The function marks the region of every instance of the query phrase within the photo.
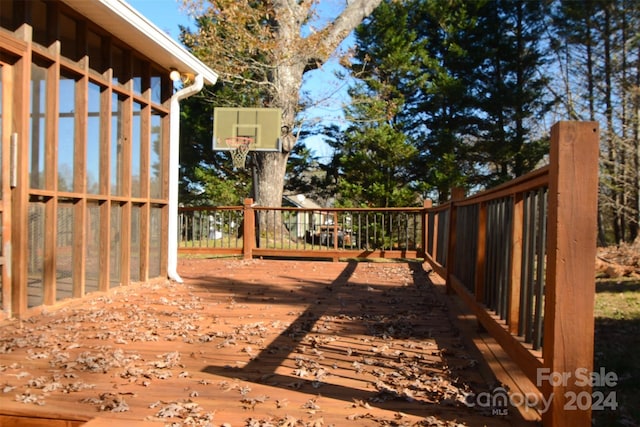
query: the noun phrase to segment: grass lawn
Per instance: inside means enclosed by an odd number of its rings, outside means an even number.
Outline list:
[[[593,417],[597,427],[630,426],[640,426],[640,279],[618,279],[597,279],[596,284],[595,330],[595,346],[594,371],[598,372],[601,368],[617,374],[618,380],[614,388],[594,387],[594,392],[602,392],[604,397],[612,393],[618,405],[617,410],[593,410]],[[597,398],[594,393],[594,403]]]

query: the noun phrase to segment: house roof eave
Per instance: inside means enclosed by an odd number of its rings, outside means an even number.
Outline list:
[[[180,44],[146,18],[124,0],[60,0],[70,7],[80,13],[88,19],[96,23],[127,44],[145,55],[151,60],[169,69],[175,69],[183,73],[191,73],[195,75],[202,75],[206,84],[216,84],[218,74],[189,52]]]

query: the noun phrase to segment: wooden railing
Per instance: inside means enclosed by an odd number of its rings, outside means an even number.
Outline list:
[[[503,185],[468,198],[455,197],[448,204],[427,209],[427,260],[446,280],[448,289],[460,296],[473,311],[481,323],[551,403],[547,411],[542,413],[543,426],[591,426],[591,387],[586,378],[593,371],[593,354],[596,232],[599,128],[596,122],[559,122],[552,129],[549,165]]]
[[[254,206],[252,199],[246,199],[244,206],[226,207],[192,207],[180,209],[180,229],[179,250],[183,253],[204,253],[216,255],[233,254],[251,258],[255,256],[266,256],[340,259],[345,258],[407,258],[414,259],[423,257],[424,208],[390,208],[386,209],[330,208],[314,209],[286,207],[266,207]]]
[[[434,207],[428,200],[423,208],[389,209],[309,209],[256,207],[249,198],[243,206],[227,208],[181,208],[181,251],[242,255],[246,258],[272,255],[316,258],[367,257],[423,258],[446,280],[448,292],[456,293],[475,314],[478,320],[551,404],[542,413],[543,426],[591,426],[591,384],[585,379],[593,370],[594,303],[597,214],[599,127],[595,122],[559,122],[552,127],[549,165],[497,187],[466,198],[457,190],[449,203]]]

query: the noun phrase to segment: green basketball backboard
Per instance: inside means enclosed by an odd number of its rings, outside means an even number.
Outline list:
[[[213,150],[231,150],[235,147],[234,142],[242,140],[251,141],[249,151],[281,151],[281,110],[276,108],[214,108]]]

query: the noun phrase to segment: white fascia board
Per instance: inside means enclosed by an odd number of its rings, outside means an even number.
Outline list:
[[[169,69],[174,68],[183,73],[190,73],[196,75],[202,75],[204,80],[208,84],[216,84],[218,74],[189,52],[180,44],[142,15],[124,0],[61,0],[66,4],[116,37],[157,63]]]

